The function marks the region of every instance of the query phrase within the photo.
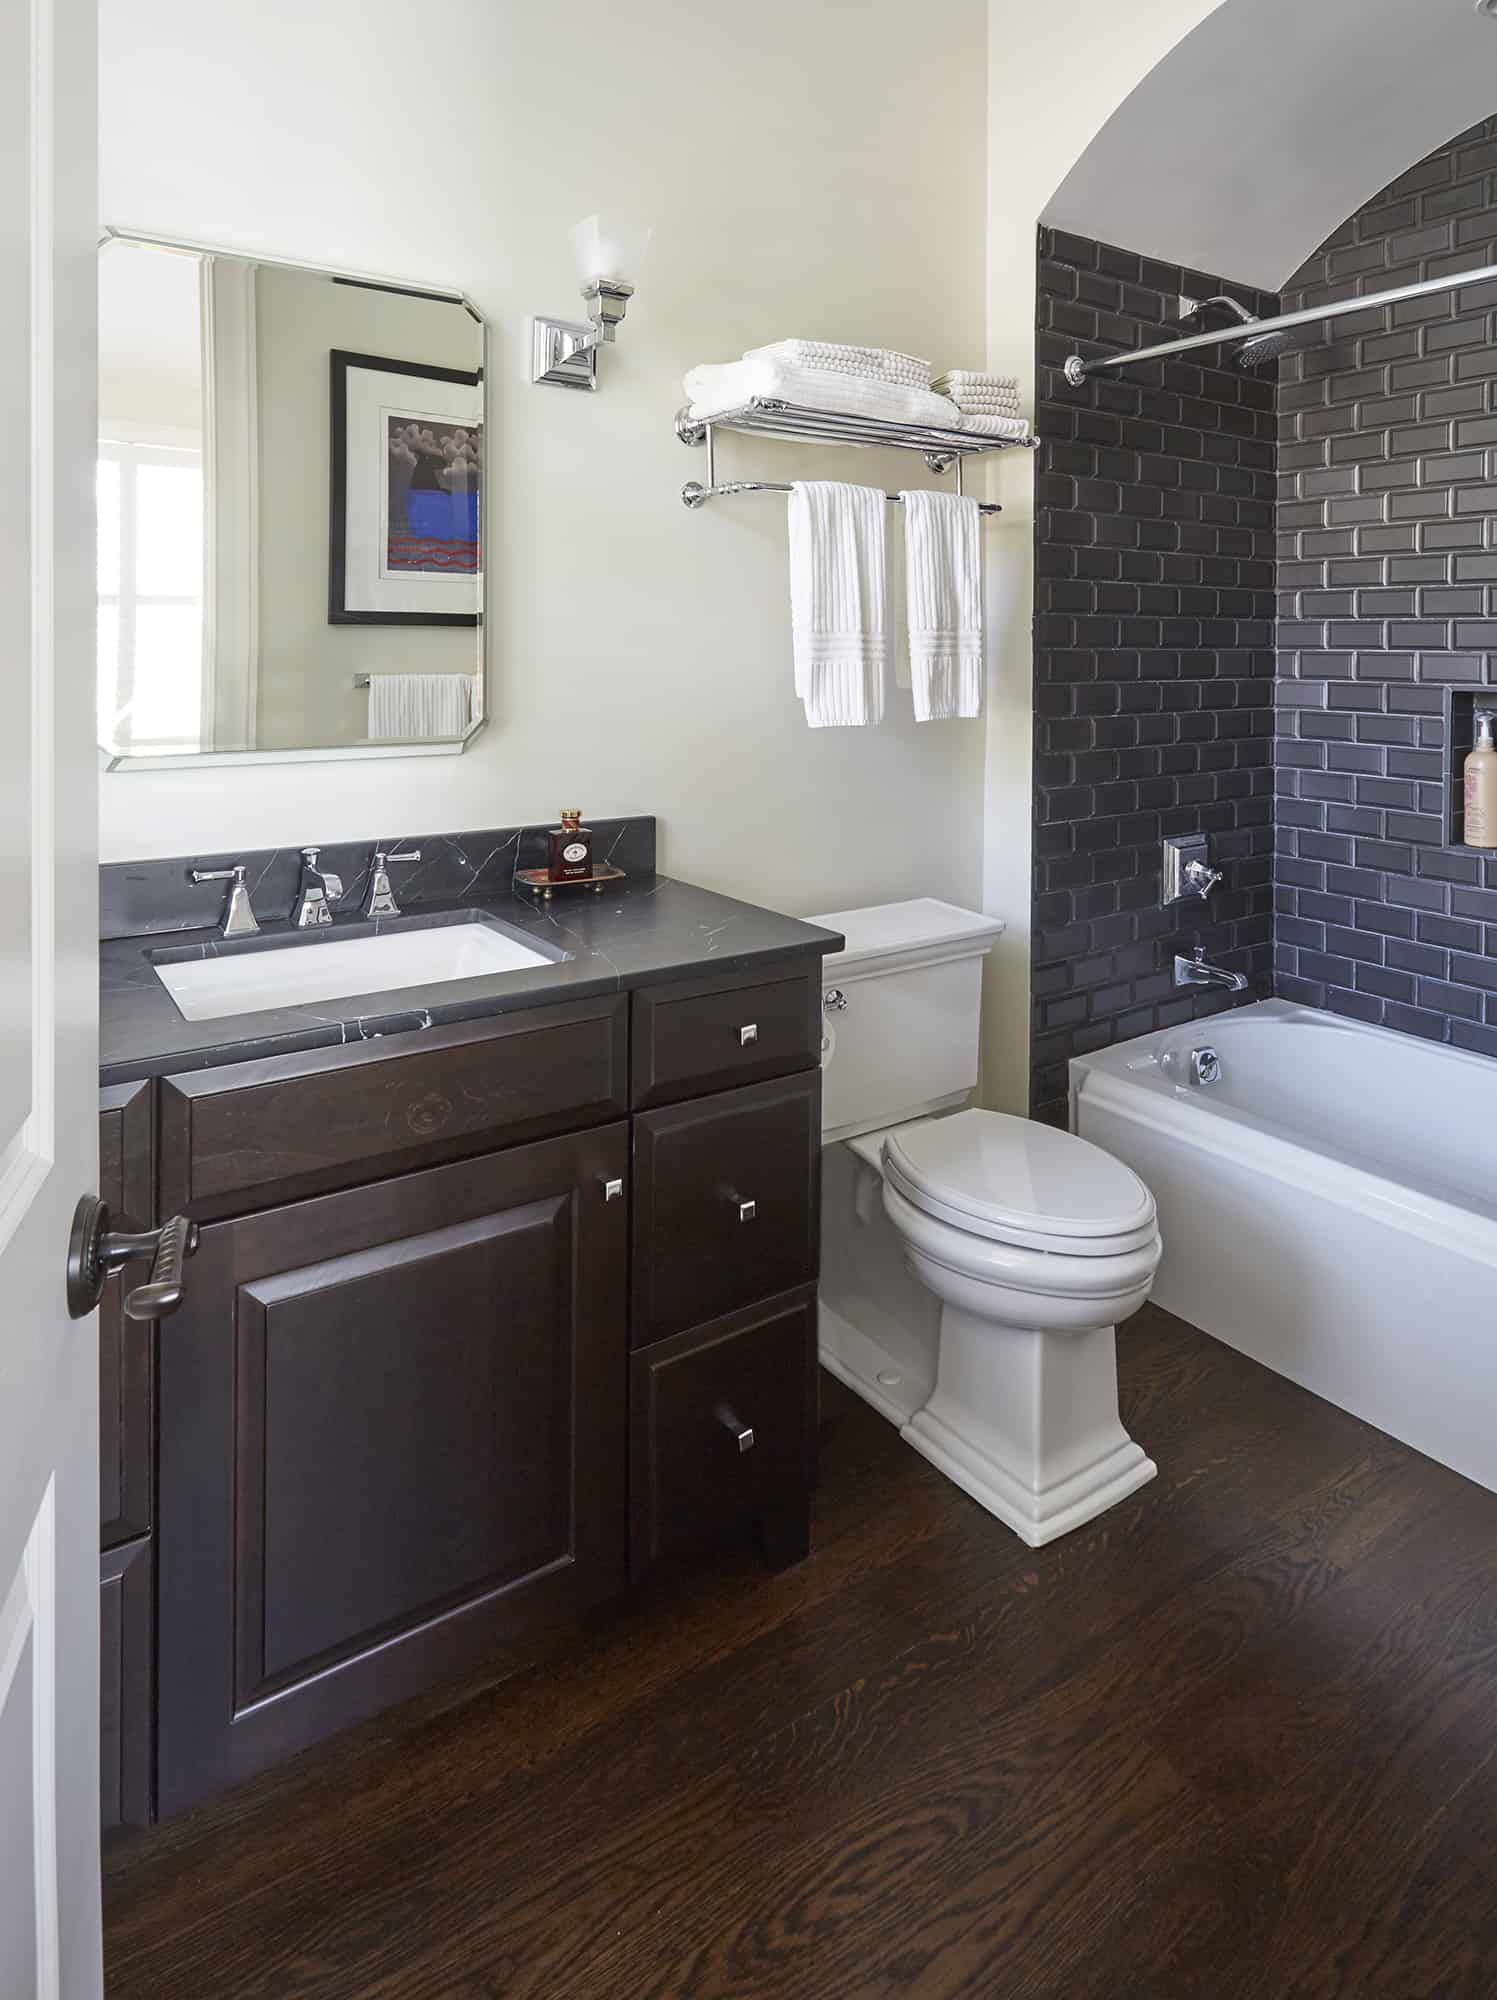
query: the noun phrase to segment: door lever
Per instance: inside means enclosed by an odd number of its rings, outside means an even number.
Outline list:
[[[71,1318],[83,1318],[98,1305],[107,1279],[134,1259],[151,1258],[148,1281],[127,1291],[122,1302],[125,1315],[134,1320],[155,1320],[175,1312],[183,1298],[183,1264],[198,1250],[199,1225],[178,1214],[156,1229],[137,1233],[111,1231],[108,1205],[94,1195],[82,1196],[74,1213],[67,1260],[67,1305]]]

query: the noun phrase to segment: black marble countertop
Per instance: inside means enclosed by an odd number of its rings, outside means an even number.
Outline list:
[[[100,946],[102,1085],[410,1032],[677,979],[729,974],[842,947],[836,933],[663,876],[641,874],[604,892],[558,890],[549,903],[511,889],[423,902],[400,919],[371,923],[353,917],[316,932],[298,933],[285,921],[262,923],[261,937],[225,945],[215,928],[106,939]],[[463,921],[468,912],[497,919],[540,949],[571,954],[555,963],[476,978],[197,1021],[185,1020],[154,970],[154,960],[266,949],[278,940],[297,938],[295,949],[315,950],[326,940]]]

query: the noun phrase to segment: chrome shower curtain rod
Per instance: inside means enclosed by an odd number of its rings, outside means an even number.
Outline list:
[[[1480,283],[1497,279],[1497,264],[1448,276],[1416,282],[1380,293],[1354,297],[1269,318],[1253,319],[1227,328],[1194,334],[1131,352],[1089,359],[1073,353],[1064,364],[1065,379],[1076,386],[1089,376],[1211,345],[1237,344],[1269,335]]]

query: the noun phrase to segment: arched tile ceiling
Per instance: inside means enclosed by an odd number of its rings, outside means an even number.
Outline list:
[[[1047,224],[1273,290],[1367,198],[1443,142],[1497,110],[1497,18],[1476,13],[1472,0],[1226,0],[1162,60],[1109,119],[1059,187],[1043,215]],[[1062,57],[1057,72],[1086,56],[1081,47]]]

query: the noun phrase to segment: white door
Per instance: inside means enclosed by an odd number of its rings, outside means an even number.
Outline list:
[[[0,7],[0,1993],[7,2000],[91,2000],[101,1992],[99,1917],[97,1354],[95,1319],[69,1319],[63,1295],[69,1223],[79,1195],[95,1188],[97,1119],[96,776],[94,733],[95,70],[93,0],[4,0]]]

